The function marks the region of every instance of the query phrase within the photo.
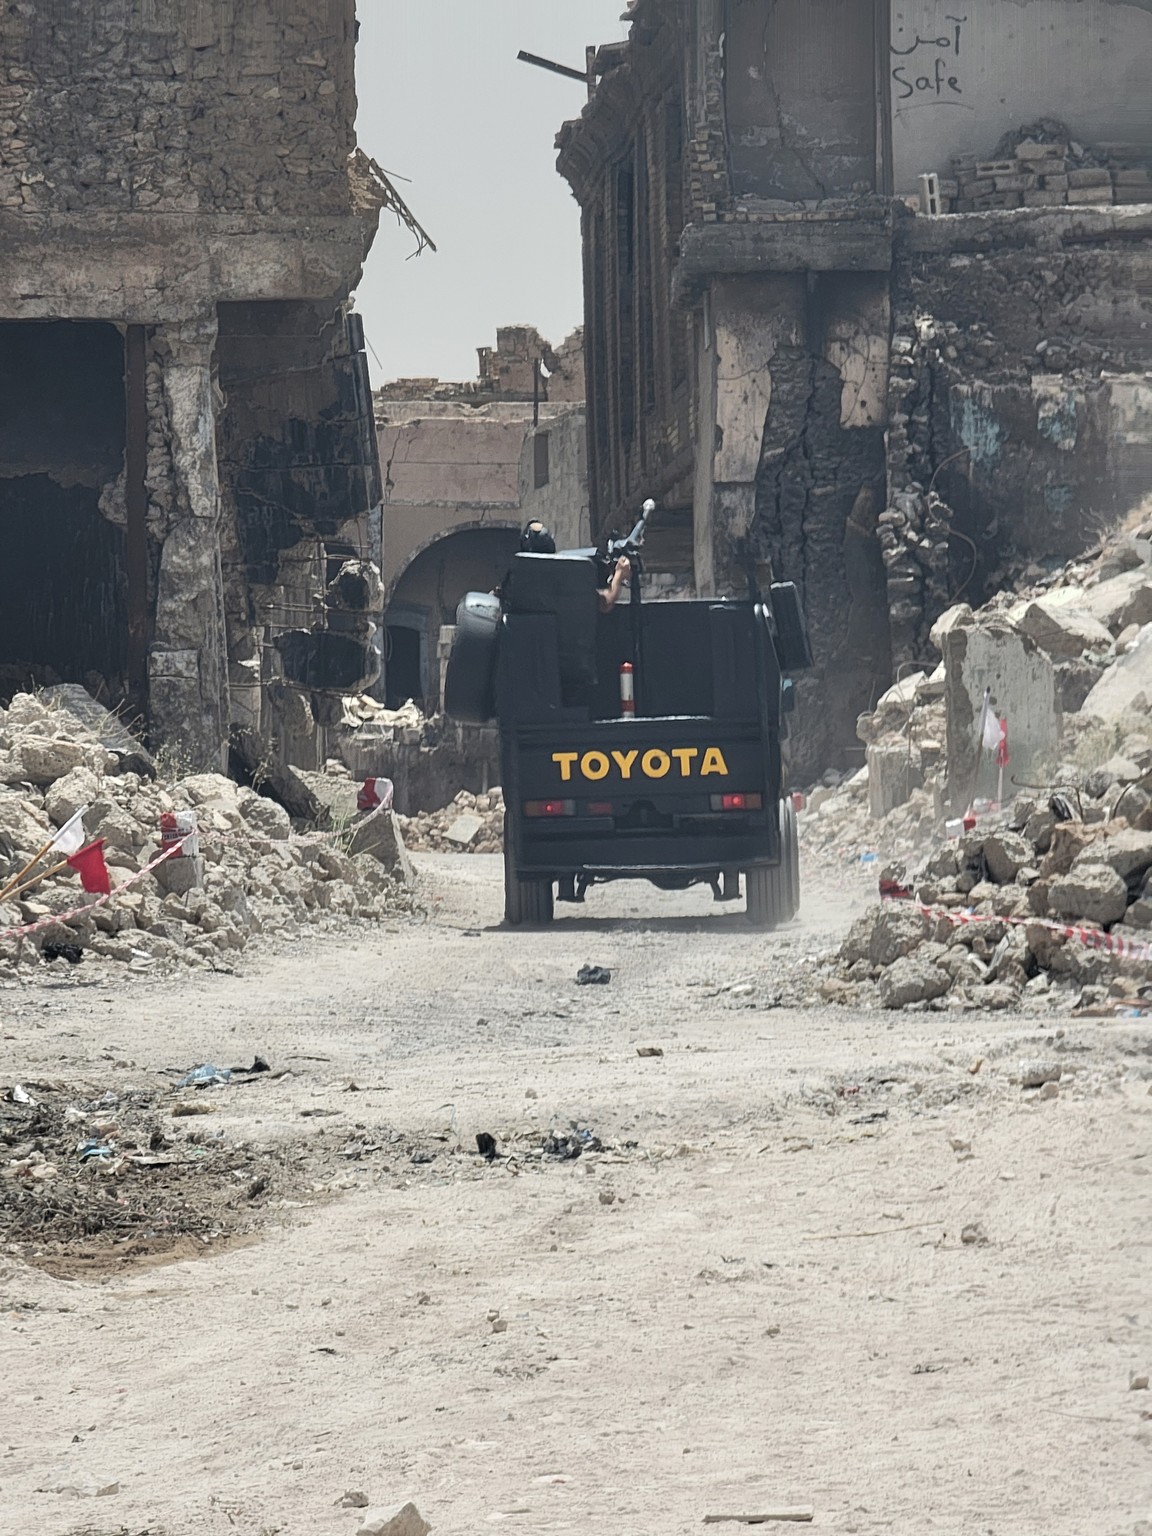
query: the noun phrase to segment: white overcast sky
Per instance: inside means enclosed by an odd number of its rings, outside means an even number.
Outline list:
[[[377,381],[412,375],[465,381],[477,375],[476,347],[494,344],[497,325],[530,322],[555,344],[583,321],[579,209],[555,167],[554,137],[563,120],[578,116],[587,99],[584,85],[516,61],[519,48],[582,69],[585,46],[624,39],[625,0],[359,0],[360,36],[358,57],[359,143],[384,169],[410,179],[395,184],[440,249],[409,260],[412,238],[385,215],[356,298],[377,363],[371,362]]]

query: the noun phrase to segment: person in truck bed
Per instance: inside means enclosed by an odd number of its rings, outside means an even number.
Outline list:
[[[600,613],[608,613],[614,608],[631,576],[631,563],[626,557],[617,560],[607,584],[597,592]],[[555,539],[545,525],[537,519],[527,524],[520,538],[520,552],[549,555],[556,554]],[[508,587],[512,574],[510,570],[492,594],[503,599]]]

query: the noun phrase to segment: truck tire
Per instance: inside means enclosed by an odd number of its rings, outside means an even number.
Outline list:
[[[498,641],[502,614],[500,600],[492,594],[468,593],[459,604],[456,617],[456,633],[445,676],[444,713],[453,720],[480,725],[488,723],[496,713],[495,682]]]
[[[505,919],[510,926],[547,926],[553,921],[554,911],[553,887],[551,881],[537,880],[521,880],[517,873],[509,839],[506,819],[504,863],[505,883]]]
[[[781,804],[782,869],[786,872],[787,900],[787,915],[785,920],[791,920],[798,915],[801,904],[801,891],[798,826],[794,804],[790,798],[785,798]]]
[[[781,862],[776,867],[752,869],[746,872],[746,917],[752,926],[762,929],[772,929],[791,921],[799,912],[800,898],[799,846],[795,809],[789,797],[781,800],[779,809]]]
[[[749,924],[757,929],[768,930],[777,926],[782,920],[781,913],[784,900],[780,867],[757,867],[745,871],[746,903],[746,917]]]

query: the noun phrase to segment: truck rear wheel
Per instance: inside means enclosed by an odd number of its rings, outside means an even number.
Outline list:
[[[553,887],[551,881],[519,879],[508,837],[506,822],[504,860],[505,882],[505,920],[511,926],[547,926],[553,921],[554,911]]]
[[[752,926],[762,929],[772,929],[792,920],[798,913],[800,902],[799,847],[794,806],[788,798],[780,802],[780,862],[776,867],[751,869],[746,872],[746,917]]]
[[[782,870],[786,872],[787,900],[787,921],[797,916],[801,903],[801,890],[799,848],[799,836],[795,806],[789,797],[782,801],[781,818],[782,850]]]
[[[761,929],[771,929],[778,924],[779,872],[776,868],[758,868],[749,869],[745,874],[746,896],[746,917],[751,926]]]

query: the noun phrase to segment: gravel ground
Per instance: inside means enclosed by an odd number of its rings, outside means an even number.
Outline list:
[[[483,1531],[689,1533],[707,1516],[812,1506],[816,1530],[1012,1536],[1132,1536],[1152,1529],[1152,1393],[1132,1387],[1152,1366],[1148,1273],[1152,1034],[1140,1021],[1031,1019],[795,1008],[806,966],[840,936],[863,902],[844,881],[816,875],[801,921],[777,936],[756,935],[703,891],[670,897],[641,886],[596,891],[542,935],[502,930],[500,861],[485,856],[419,858],[427,916],[242,958],[243,974],[85,980],[84,968],[0,996],[0,1089],[19,1081],[55,1103],[137,1091],[181,1158],[213,1139],[212,1169],[249,1189],[255,1160],[273,1169],[258,1211],[220,1197],[217,1240],[72,1254],[0,1233],[4,1431],[0,1446],[0,1529],[8,1536],[354,1535],[364,1514],[338,1503],[352,1489],[383,1511],[413,1499],[439,1536]],[[202,1093],[211,1114],[171,1118],[175,1074],[201,1062],[244,1064],[258,1055],[272,1071]],[[1020,1086],[1022,1062],[1061,1073],[1056,1090]],[[583,964],[608,966],[610,985],[576,986]],[[548,1154],[584,1135],[590,1150],[569,1161]],[[495,1161],[477,1155],[478,1132],[497,1138]]]

